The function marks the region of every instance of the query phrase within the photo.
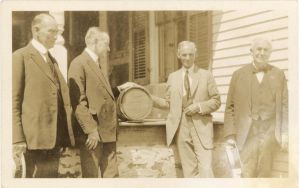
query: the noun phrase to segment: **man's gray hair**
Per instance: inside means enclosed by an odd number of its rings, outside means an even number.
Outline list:
[[[33,29],[35,27],[40,27],[41,24],[47,19],[51,19],[55,20],[55,18],[49,14],[43,13],[36,15],[33,20],[31,24],[31,28]]]
[[[251,43],[251,49],[253,49],[258,42],[266,42],[270,47],[270,49],[272,49],[272,45],[271,40],[270,40],[266,37],[256,37],[258,38],[254,38]]]
[[[194,50],[195,54],[197,50],[195,43],[190,41],[183,41],[178,44],[178,49],[177,53],[179,54],[181,50],[183,47],[184,46],[191,46]]]
[[[98,27],[90,27],[87,32],[85,38],[85,42],[87,46],[93,44],[95,44],[97,41],[107,39],[109,40],[109,36],[106,32],[100,31],[102,30]]]

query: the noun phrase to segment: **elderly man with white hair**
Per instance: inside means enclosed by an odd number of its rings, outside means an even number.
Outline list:
[[[183,41],[179,43],[177,56],[182,64],[182,68],[170,74],[168,78],[166,97],[162,98],[152,96],[154,102],[154,106],[160,108],[166,108],[170,109],[167,119],[166,124],[167,143],[169,146],[174,143],[177,147],[183,170],[184,177],[192,177],[209,178],[214,177],[212,166],[213,133],[212,112],[216,111],[221,106],[220,97],[213,77],[211,72],[200,68],[195,64],[196,48],[195,43],[188,41]]]
[[[282,149],[286,150],[288,145],[288,99],[287,82],[283,71],[269,64],[269,60],[272,50],[271,42],[265,38],[257,38],[253,40],[250,51],[253,59],[252,62],[246,65],[234,72],[230,84],[225,111],[224,132],[228,143],[232,144],[236,143],[240,151],[242,164],[242,177],[269,177],[271,172],[273,151],[276,147],[276,141],[281,145]]]

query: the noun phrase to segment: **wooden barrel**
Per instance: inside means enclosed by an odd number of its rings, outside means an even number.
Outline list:
[[[148,91],[141,87],[131,87],[121,92],[119,96],[117,101],[118,109],[118,114],[121,119],[128,120],[137,121],[141,121],[147,117],[151,112],[153,106],[153,102],[150,95]]]

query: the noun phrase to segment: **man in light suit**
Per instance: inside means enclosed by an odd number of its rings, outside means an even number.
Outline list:
[[[169,147],[175,141],[182,165],[184,177],[201,177],[205,178],[210,177],[214,177],[212,166],[213,133],[213,125],[211,113],[217,110],[220,106],[220,98],[213,76],[209,71],[198,68],[194,63],[196,52],[196,48],[194,43],[189,41],[184,41],[179,43],[177,55],[182,64],[182,68],[170,74],[167,83],[167,93],[165,99],[153,96],[154,106],[160,108],[169,108],[170,110],[167,118],[166,125],[167,143]]]
[[[76,136],[80,149],[80,154],[82,173],[82,177],[98,177],[109,178],[118,177],[118,172],[116,151],[117,129],[118,124],[117,117],[115,98],[121,90],[133,86],[133,83],[126,83],[118,87],[112,89],[101,64],[101,60],[106,57],[110,49],[109,46],[109,37],[107,33],[103,32],[97,27],[91,27],[87,32],[85,39],[86,47],[83,52],[72,61],[70,65],[68,78],[70,90],[70,95],[76,118],[79,125],[76,130],[77,135]],[[100,167],[100,175],[98,172]]]
[[[32,28],[33,40],[25,47],[20,49],[13,53],[13,88],[12,92],[13,128],[13,139],[14,149],[22,147],[26,149],[25,157],[26,165],[26,177],[47,178],[58,177],[58,168],[60,153],[60,148],[75,144],[71,121],[71,107],[68,87],[59,69],[56,61],[47,51],[53,47],[56,39],[57,31],[57,24],[53,17],[47,14],[40,14],[35,17],[32,22]]]
[[[269,64],[268,64],[272,49],[271,43],[266,38],[258,38],[253,41],[250,51],[253,58],[252,63],[246,65],[234,72],[231,81],[226,104],[224,127],[224,133],[228,143],[232,144],[236,143],[241,153],[242,169],[242,177],[269,177],[272,165],[272,156],[273,152],[276,147],[276,141],[281,144],[282,149],[286,150],[288,143],[288,99],[287,82],[283,71]]]

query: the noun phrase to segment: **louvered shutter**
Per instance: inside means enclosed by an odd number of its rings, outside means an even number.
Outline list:
[[[189,40],[193,41],[196,45],[197,49],[197,54],[195,62],[200,68],[208,69],[210,68],[211,56],[211,24],[210,13],[208,12],[196,12],[198,13],[194,13],[189,16]]]
[[[148,84],[149,82],[149,45],[148,24],[148,13],[146,12],[134,12],[133,15],[132,19],[133,41],[133,81],[138,83],[141,84]]]

